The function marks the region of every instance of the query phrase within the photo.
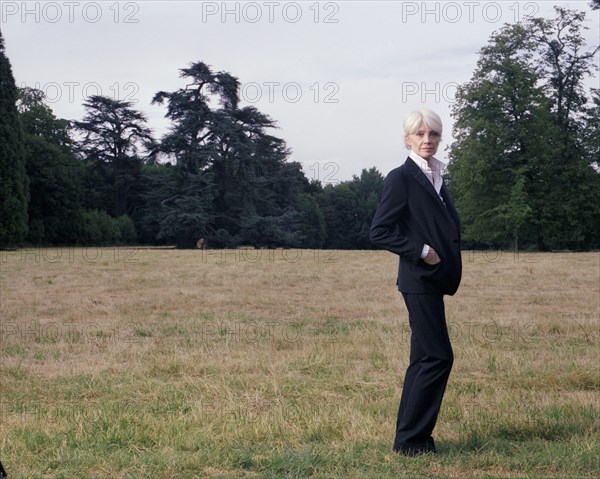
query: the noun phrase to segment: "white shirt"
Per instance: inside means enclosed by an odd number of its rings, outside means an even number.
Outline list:
[[[421,168],[425,175],[433,185],[435,190],[442,201],[444,201],[440,193],[443,180],[442,177],[442,171],[445,165],[439,160],[432,156],[429,163],[423,158],[411,150],[409,154],[409,157],[414,160],[417,165]],[[424,244],[422,252],[420,256],[423,260],[429,252],[430,246],[426,244]]]
[[[421,157],[413,151],[408,154],[422,170],[434,187],[438,195],[443,200],[440,193],[443,180],[442,177],[442,172],[445,165],[440,161],[434,157],[430,157],[430,165],[425,159]]]

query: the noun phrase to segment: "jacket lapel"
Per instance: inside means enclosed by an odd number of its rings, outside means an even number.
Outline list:
[[[444,181],[444,183],[442,183],[442,187],[440,192],[445,202],[447,211],[456,225],[460,231],[460,220],[454,204],[451,198],[446,185]]]
[[[446,208],[442,200],[435,190],[431,182],[427,177],[420,167],[416,163],[412,158],[408,157],[406,161],[410,167],[412,173],[415,178],[425,189],[438,203],[445,210]]]
[[[412,158],[408,157],[406,161],[412,174],[415,178],[435,200],[440,208],[444,211],[448,219],[458,227],[459,227],[458,218],[452,201],[449,196],[445,182],[442,182],[442,186],[440,192],[443,198],[443,201],[437,193],[431,182],[422,170]]]

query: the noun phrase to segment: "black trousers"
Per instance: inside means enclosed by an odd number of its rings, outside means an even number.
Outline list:
[[[431,435],[436,423],[446,386],[453,362],[453,354],[447,328],[442,294],[412,294],[402,293],[408,312],[411,331],[411,341],[410,362],[406,372],[397,420],[394,451],[435,451],[434,443]]]

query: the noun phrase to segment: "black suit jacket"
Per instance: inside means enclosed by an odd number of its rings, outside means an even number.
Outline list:
[[[378,208],[373,219],[370,232],[371,243],[400,256],[397,282],[399,291],[412,294],[435,293],[454,295],[461,281],[462,267],[460,248],[460,219],[444,182],[440,192],[444,201],[441,200],[430,181],[418,165],[409,156],[405,163],[388,174]],[[429,265],[420,258],[424,244],[430,245],[439,255],[441,262],[436,265]]]

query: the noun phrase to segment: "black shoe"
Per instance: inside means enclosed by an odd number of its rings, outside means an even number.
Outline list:
[[[412,447],[402,446],[399,448],[393,448],[394,452],[398,453],[398,454],[406,456],[411,457],[419,456],[425,454],[436,454],[436,450],[434,449],[423,447]]]
[[[437,454],[436,450],[435,445],[433,438],[429,438],[425,441],[415,444],[407,445],[403,444],[399,446],[394,445],[393,451],[403,455],[412,457],[424,454]]]

